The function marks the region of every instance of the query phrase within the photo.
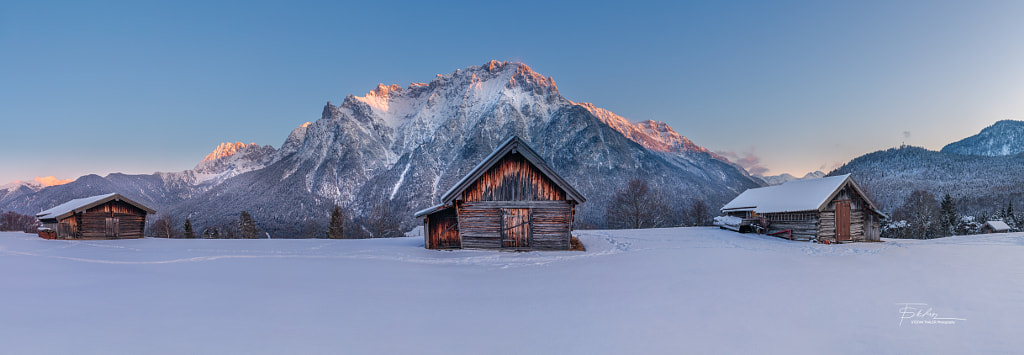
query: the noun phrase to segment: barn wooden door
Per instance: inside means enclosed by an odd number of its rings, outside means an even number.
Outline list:
[[[119,218],[105,218],[105,236],[108,238],[115,238],[119,237]]]
[[[502,220],[501,232],[502,242],[502,247],[507,248],[524,248],[529,247],[530,234],[531,230],[531,216],[530,209],[524,208],[501,208]]]
[[[836,202],[835,214],[836,238],[837,241],[847,241],[851,240],[850,226],[851,222],[850,209],[850,201],[842,201],[840,202]]]
[[[440,217],[436,232],[436,237],[432,236],[433,238],[437,238],[436,247],[442,249],[457,248],[461,247],[458,231],[458,220],[457,216],[451,215],[447,215]]]

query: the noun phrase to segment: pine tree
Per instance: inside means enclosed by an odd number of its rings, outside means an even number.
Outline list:
[[[218,229],[215,227],[214,226],[211,236],[212,239],[218,239],[220,238]]]
[[[946,235],[954,235],[957,224],[958,214],[956,208],[955,203],[949,194],[947,193],[942,200],[940,206],[941,224],[942,232]]]
[[[1015,218],[1015,213],[1013,209],[1012,201],[1007,203],[1007,207],[1001,211],[1001,215],[1000,216],[1003,221],[1013,230],[1018,227]]]
[[[258,231],[254,221],[250,214],[246,211],[243,211],[240,213],[239,228],[243,239],[257,239]]]
[[[333,239],[344,239],[344,225],[345,219],[344,214],[342,210],[339,206],[335,205],[331,213],[329,228],[327,232],[328,238]]]
[[[197,238],[189,218],[186,218],[183,229],[184,229],[184,233],[183,238],[188,239],[193,239]]]

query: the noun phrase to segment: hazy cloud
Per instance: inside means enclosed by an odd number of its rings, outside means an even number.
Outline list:
[[[734,163],[741,166],[753,175],[763,175],[770,170],[760,165],[760,158],[755,154],[753,146],[749,151],[740,153],[733,151],[717,151],[714,153],[725,157]]]
[[[903,138],[908,139],[911,137],[911,132],[909,131],[904,131],[902,132]]]
[[[845,163],[834,161],[833,162],[824,164],[821,165],[818,170],[823,172],[827,174],[828,173],[842,166]]]

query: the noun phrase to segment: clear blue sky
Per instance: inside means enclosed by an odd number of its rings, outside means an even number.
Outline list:
[[[71,179],[89,173],[178,171],[190,168],[222,141],[239,141],[280,146],[292,128],[318,118],[325,100],[339,101],[349,93],[361,95],[380,83],[425,82],[440,74],[495,59],[523,61],[542,74],[554,77],[562,94],[570,100],[591,102],[634,120],[663,120],[696,143],[713,150],[755,154],[771,174],[827,169],[862,154],[906,143],[934,149],[972,134],[1000,119],[1024,119],[1024,1],[890,1],[612,2],[427,2],[278,2],[102,1],[90,2],[6,1],[0,9],[0,184],[50,175]]]

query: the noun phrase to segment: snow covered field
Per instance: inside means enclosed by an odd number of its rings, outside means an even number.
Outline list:
[[[374,240],[191,240],[51,241],[20,233],[0,233],[0,347],[8,354],[63,353],[244,353],[303,353],[634,354],[657,353],[1021,353],[1024,346],[1024,234],[965,236],[926,241],[889,240],[872,244],[819,245],[707,228],[577,232],[588,252],[424,251],[421,238]]]

